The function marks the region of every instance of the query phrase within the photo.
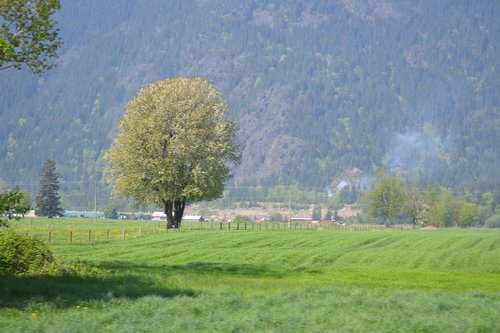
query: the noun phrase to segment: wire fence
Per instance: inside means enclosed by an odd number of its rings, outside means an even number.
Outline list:
[[[33,235],[50,244],[67,244],[72,243],[77,244],[94,242],[111,241],[133,239],[177,232],[247,232],[269,232],[286,231],[290,232],[311,231],[399,231],[412,229],[412,225],[395,225],[389,228],[383,225],[373,224],[352,224],[348,225],[295,222],[288,223],[282,222],[182,222],[180,229],[167,229],[165,221],[143,221],[141,222],[130,222],[124,226],[107,225],[106,222],[92,223],[87,226],[70,227],[66,224],[62,225],[44,225],[31,222],[11,226],[14,231],[28,235]]]

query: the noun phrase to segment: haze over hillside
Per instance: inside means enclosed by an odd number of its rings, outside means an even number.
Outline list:
[[[184,1],[95,0],[63,2],[57,18],[64,45],[57,60],[57,67],[41,77],[34,77],[27,71],[2,71],[0,76],[0,176],[7,185],[20,184],[25,187],[36,184],[45,158],[57,160],[62,179],[69,183],[91,184],[103,177],[102,153],[110,144],[126,102],[141,87],[155,80],[182,75],[204,75],[221,90],[229,104],[230,116],[236,118],[241,126],[239,141],[242,147],[242,163],[235,171],[235,185],[268,185],[296,183],[313,188],[335,187],[354,167],[367,176],[381,170],[396,173],[412,181],[480,190],[498,189],[500,185],[500,87],[499,83],[500,3],[495,1],[412,1],[380,0],[290,1],[285,2],[212,0]]]

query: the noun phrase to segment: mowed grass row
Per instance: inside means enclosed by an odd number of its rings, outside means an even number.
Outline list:
[[[9,332],[81,332],[85,331],[102,332],[181,332],[204,331],[237,332],[458,332],[496,332],[500,330],[500,232],[493,230],[464,230],[452,229],[433,231],[372,231],[360,232],[344,231],[208,232],[204,231],[178,232],[121,241],[50,245],[57,257],[66,260],[84,260],[90,265],[100,269],[100,274],[76,277],[1,278],[2,294],[0,300],[0,326]]]
[[[179,271],[194,272],[193,278],[208,275],[216,275],[248,277],[275,277],[284,283],[290,280],[292,284],[302,280],[306,284],[329,284],[333,281],[341,285],[417,288],[439,288],[461,290],[477,290],[500,291],[500,232],[487,230],[455,230],[423,231],[416,230],[397,232],[364,232],[334,231],[328,232],[306,231],[299,233],[288,232],[218,233],[193,232],[187,233],[174,233],[153,238],[144,238],[125,243],[115,242],[75,248],[70,245],[60,245],[56,247],[58,255],[66,259],[90,259],[99,266],[117,269],[129,267],[156,271]],[[228,282],[221,279],[216,279],[210,284],[223,285]],[[142,263],[137,268],[133,263]]]

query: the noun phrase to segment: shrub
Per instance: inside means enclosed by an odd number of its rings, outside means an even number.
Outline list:
[[[500,228],[500,214],[496,214],[487,218],[485,222],[486,226],[490,228]]]
[[[110,206],[105,210],[104,215],[106,219],[118,219],[119,217],[118,211],[116,206]]]
[[[48,266],[54,262],[54,258],[51,252],[45,244],[35,237],[21,235],[10,231],[5,230],[0,233],[0,275],[9,275],[13,274],[18,275],[40,272],[44,270]]]
[[[250,218],[247,216],[237,215],[233,220],[233,222],[238,223],[244,223],[251,222]]]
[[[274,212],[270,214],[269,219],[270,221],[275,222],[281,222],[285,221],[285,220],[282,215],[278,212]]]

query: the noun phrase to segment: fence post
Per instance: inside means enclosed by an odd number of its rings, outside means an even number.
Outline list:
[[[122,240],[126,239],[125,238],[125,228],[122,228]]]
[[[239,222],[237,222],[236,229],[237,230],[239,230]]]
[[[69,237],[69,242],[72,243],[72,230],[70,230]]]
[[[48,234],[48,242],[51,243],[51,231],[49,231]]]
[[[224,229],[222,227],[222,222],[220,222],[220,230]]]
[[[90,243],[91,239],[91,230],[89,230],[88,233],[88,240]]]

